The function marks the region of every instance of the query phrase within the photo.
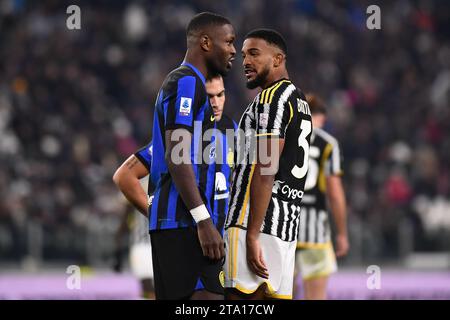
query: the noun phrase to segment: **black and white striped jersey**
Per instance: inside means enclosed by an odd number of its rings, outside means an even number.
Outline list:
[[[294,86],[290,80],[281,79],[258,94],[245,111],[240,120],[237,142],[237,152],[236,167],[234,172],[226,228],[235,227],[246,228],[250,207],[250,187],[255,166],[257,139],[275,137],[284,139],[284,148],[279,160],[279,166],[272,191],[272,197],[260,232],[275,236],[285,241],[296,241],[297,237],[300,208],[299,206],[303,195],[308,167],[308,157],[312,125],[309,107],[303,94]]]
[[[322,129],[318,128],[314,128],[311,138],[311,144],[309,152],[309,168],[305,185],[305,191],[302,202],[301,207],[298,241],[297,247],[319,247],[331,241],[331,235],[329,217],[326,200],[326,178],[331,175],[343,175],[342,164],[343,160],[341,151],[337,139]]]

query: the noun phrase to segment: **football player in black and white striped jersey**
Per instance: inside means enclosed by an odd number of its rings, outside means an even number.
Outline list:
[[[227,299],[291,299],[300,207],[308,166],[309,147],[312,125],[310,112],[304,96],[289,79],[285,63],[287,51],[285,42],[280,34],[274,30],[258,29],[246,35],[242,50],[244,69],[247,80],[247,87],[251,89],[259,87],[262,89],[245,111],[240,120],[237,142],[237,156],[225,229],[226,258],[224,263],[225,285],[225,294]]]
[[[327,199],[336,225],[336,256],[340,257],[346,255],[349,248],[349,243],[347,233],[346,200],[341,178],[343,174],[342,163],[342,154],[337,139],[322,129],[326,119],[326,110],[323,101],[315,95],[308,94],[306,98],[312,114],[313,130],[309,155],[309,169],[307,174],[300,218],[296,257],[296,274],[301,273],[304,291],[304,298],[312,300],[326,299],[326,289],[329,275],[337,271],[336,259],[332,244],[331,231],[327,206]],[[294,288],[295,293],[299,292],[298,288]]]

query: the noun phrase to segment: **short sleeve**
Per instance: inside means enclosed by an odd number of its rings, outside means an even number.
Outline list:
[[[258,98],[258,104],[255,111],[256,128],[257,128],[256,137],[276,137],[284,139],[286,130],[292,118],[294,112],[292,103],[289,98],[296,88],[292,84],[287,86],[282,83],[279,87],[269,88],[263,91]]]
[[[325,172],[327,176],[334,175],[343,175],[342,164],[343,166],[343,160],[341,148],[340,149],[339,144],[337,141],[333,141],[333,142],[328,144],[327,147],[329,150],[329,154],[326,160]]]
[[[140,149],[134,154],[140,161],[148,170],[150,172],[151,167],[151,163],[153,154],[153,146],[151,141],[149,144],[144,147]]]
[[[167,108],[165,128],[167,129],[186,128],[189,130],[193,129],[194,114],[200,109],[201,100],[196,98],[196,78],[193,76],[184,76],[179,79],[172,91],[168,96],[167,104]]]

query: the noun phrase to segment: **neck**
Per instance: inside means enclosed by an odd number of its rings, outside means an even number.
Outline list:
[[[289,79],[289,76],[287,71],[285,67],[280,70],[273,71],[272,74],[267,77],[265,83],[261,86],[263,90],[264,89],[265,89],[272,84],[282,79]]]
[[[184,61],[192,65],[198,69],[203,75],[207,80],[209,76],[205,61],[202,56],[193,50],[192,49],[188,49],[185,56]]]

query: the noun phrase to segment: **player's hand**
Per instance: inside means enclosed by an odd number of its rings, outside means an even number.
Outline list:
[[[197,225],[198,236],[203,253],[203,255],[208,257],[213,260],[218,260],[222,259],[225,255],[225,251],[224,242],[220,234],[212,222],[211,218],[208,218],[199,222]]]
[[[349,244],[348,237],[345,233],[344,235],[337,235],[336,238],[336,255],[337,257],[341,257],[345,256],[348,252],[349,248]]]
[[[247,262],[250,270],[258,276],[267,279],[269,278],[269,274],[262,253],[262,249],[261,249],[259,240],[247,237],[246,243],[247,245]]]

